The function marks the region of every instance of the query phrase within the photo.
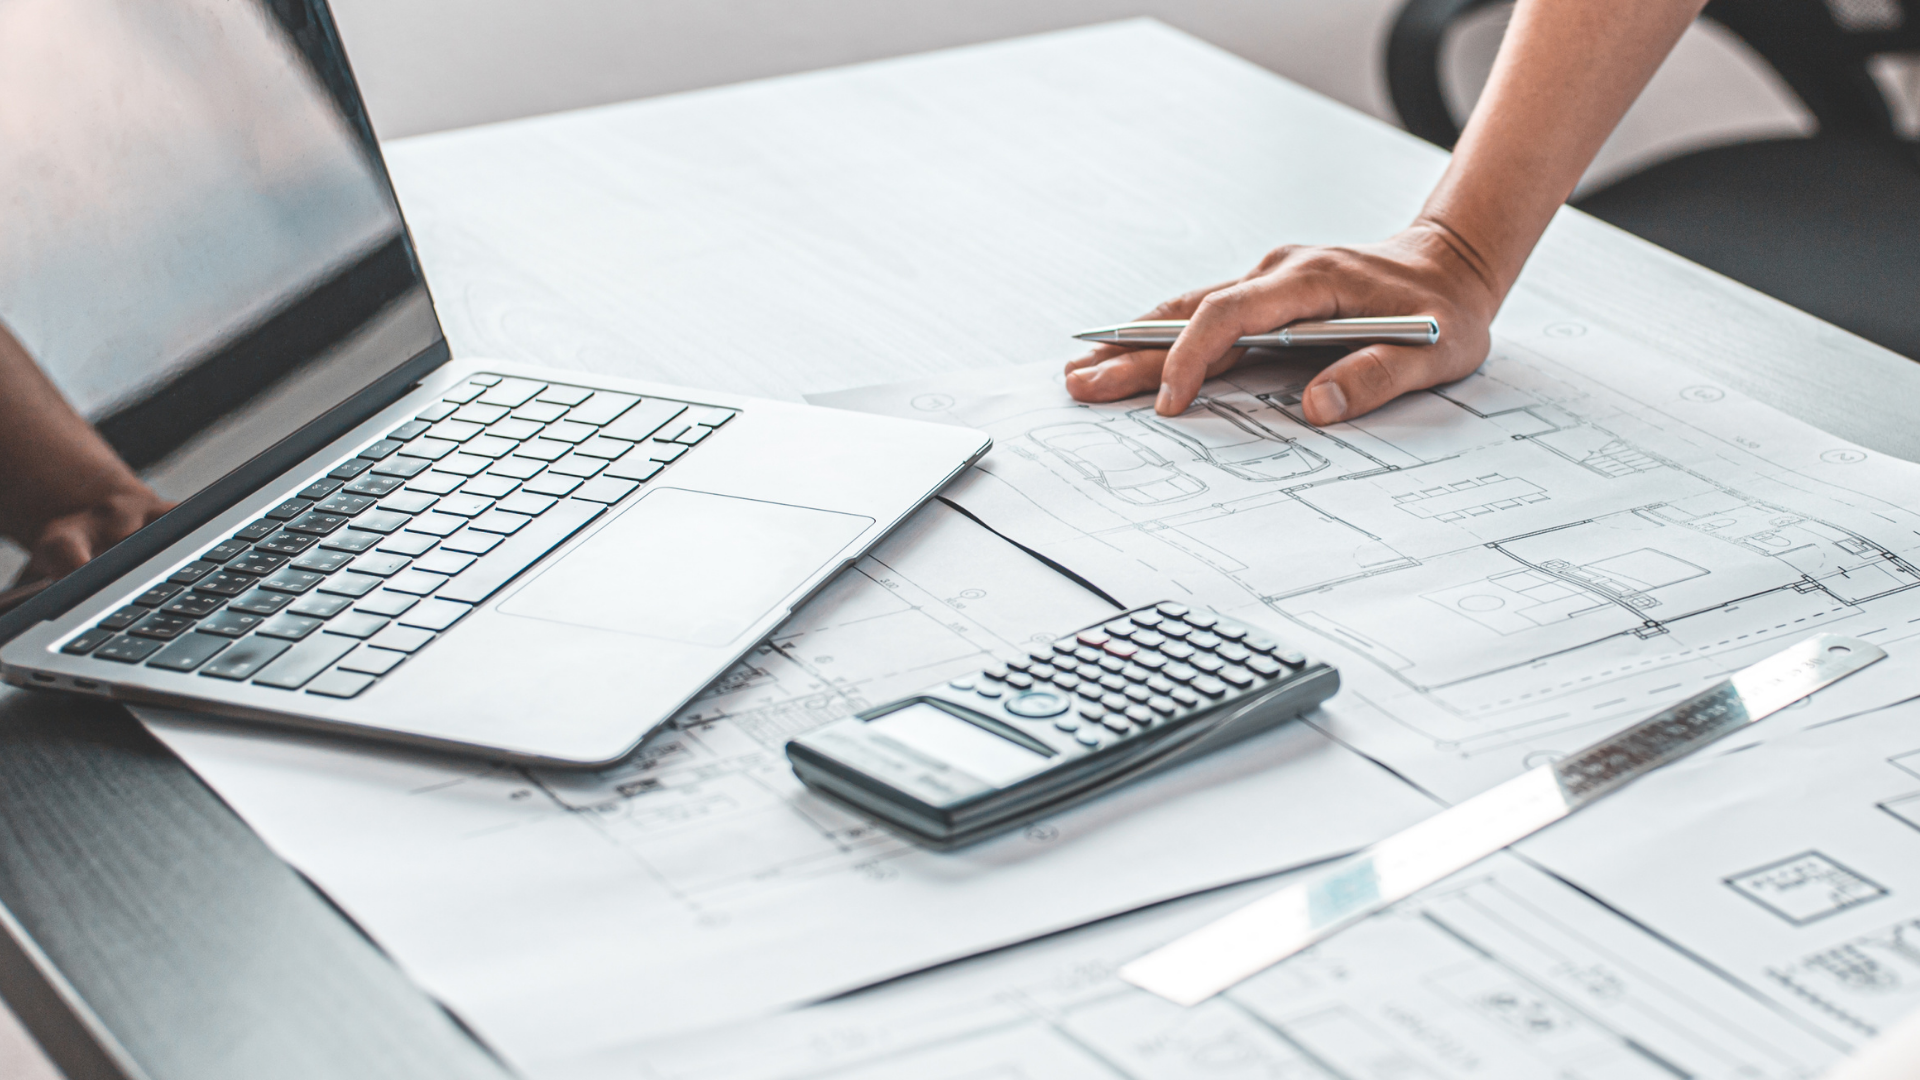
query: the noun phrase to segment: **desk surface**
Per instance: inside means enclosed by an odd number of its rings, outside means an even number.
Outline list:
[[[506,358],[782,397],[961,368],[1067,358],[1063,329],[1119,319],[1196,283],[1239,273],[1275,242],[1361,241],[1391,232],[1409,218],[1445,162],[1436,150],[1154,23],[1134,22],[405,141],[389,147],[390,163],[456,355]],[[72,1077],[500,1077],[500,1068],[120,709],[6,691],[0,705],[0,989]],[[1564,210],[1522,279],[1592,318],[1652,339],[1683,364],[1867,447],[1920,461],[1920,435],[1905,414],[1920,394],[1916,365],[1576,213]],[[1111,152],[1132,132],[1177,140],[1159,161],[1142,161]]]

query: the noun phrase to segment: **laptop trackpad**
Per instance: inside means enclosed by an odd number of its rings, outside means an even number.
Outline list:
[[[650,491],[577,548],[544,569],[497,607],[501,613],[717,647],[733,641],[795,592],[814,571],[832,562],[874,522],[868,517],[673,488]]]

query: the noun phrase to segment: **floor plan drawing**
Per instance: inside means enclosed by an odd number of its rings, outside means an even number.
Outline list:
[[[1018,832],[949,854],[924,851],[808,793],[792,775],[783,746],[793,736],[1110,617],[1110,604],[956,512],[935,503],[812,600],[632,758],[604,771],[527,769],[392,752],[302,736],[283,736],[143,712],[147,721],[277,849],[321,885],[412,974],[518,1064],[651,1031],[711,1026],[831,994],[1193,891],[1248,879],[1350,850],[1432,812],[1432,799],[1306,724],[1292,724]],[[1256,838],[1219,821],[1287,821]]]
[[[1280,358],[1215,377],[1186,415],[1161,418],[1138,400],[1102,406],[1072,402],[1049,367],[820,395],[821,403],[948,419],[992,432],[998,447],[951,496],[992,527],[1074,569],[1122,600],[1169,592],[1236,614],[1262,609],[1300,634],[1302,647],[1340,656],[1349,692],[1370,699],[1413,737],[1340,731],[1450,799],[1519,772],[1531,755],[1566,752],[1665,703],[1653,700],[1745,664],[1814,630],[1873,631],[1883,645],[1913,636],[1920,609],[1920,467],[1885,461],[1862,473],[1865,451],[1832,452],[1833,439],[1718,388],[1687,385],[1688,376],[1598,332],[1575,339],[1584,354],[1536,332],[1531,340],[1501,339],[1483,369],[1459,382],[1409,395],[1367,416],[1321,429],[1304,420],[1299,395],[1317,367]],[[1087,454],[1063,455],[1056,433],[1069,431]]]
[[[1185,1010],[1122,983],[1112,973],[1124,961],[1271,885],[1185,901],[751,1025],[644,1043],[538,1070],[535,1080],[854,1080],[909,1076],[931,1080],[1185,1080],[1201,1075],[1232,1080],[1464,1080],[1469,1077],[1561,1077],[1585,1080],[1747,1080],[1812,1077],[1841,1047],[1779,1014],[1568,887],[1515,859],[1501,855],[1197,1007]]]
[[[1920,702],[1906,702],[1662,769],[1521,845],[1523,852],[1773,1001],[1782,1012],[1854,1045],[1920,1004],[1920,831],[1888,808],[1920,795],[1920,779],[1910,770],[1920,748]]]

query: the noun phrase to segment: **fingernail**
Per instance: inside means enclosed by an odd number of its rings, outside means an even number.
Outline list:
[[[1166,414],[1170,411],[1173,398],[1173,390],[1169,385],[1163,383],[1159,390],[1155,407],[1157,413]]]
[[[1344,393],[1338,384],[1328,380],[1310,387],[1307,393],[1313,407],[1311,411],[1322,418],[1315,423],[1325,424],[1336,422],[1344,418],[1348,406]]]

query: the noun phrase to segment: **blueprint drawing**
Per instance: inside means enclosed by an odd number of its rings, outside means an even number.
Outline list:
[[[1614,797],[1527,842],[1521,849],[1745,983],[1752,991],[1837,1041],[1856,1046],[1920,1005],[1920,755],[1920,703],[1909,702],[1800,731],[1652,774]]]
[[[1853,447],[1675,367],[1641,346],[1515,300],[1503,316],[1493,355],[1477,374],[1325,429],[1306,423],[1298,397],[1318,365],[1283,358],[1249,365],[1210,381],[1185,416],[1158,417],[1148,397],[1097,407],[1072,402],[1049,365],[814,396],[817,403],[959,422],[991,432],[997,447],[949,495],[999,532],[1068,566],[1127,603],[1170,594],[1235,614],[1264,610],[1341,668],[1346,688],[1326,709],[1330,731],[1453,801],[1619,728],[1816,630],[1857,633],[1895,651],[1920,628],[1920,468]],[[1896,699],[1897,663],[1822,697],[1839,709]]]
[[[1273,887],[1270,882],[1172,904],[753,1024],[640,1044],[535,1068],[533,1080],[988,1080],[1466,1080],[1470,1078],[1598,1080],[1777,1080],[1812,1077],[1843,1052],[1838,1046],[1711,973],[1607,909],[1518,859],[1501,854],[1193,1009],[1183,1009],[1119,981],[1112,972],[1125,961]]]
[[[346,742],[220,726],[143,710],[151,726],[279,852],[321,886],[413,976],[517,1064],[663,1032],[735,1021],[1201,889],[1262,875],[1355,848],[1433,811],[1432,800],[1309,726],[1296,723],[1018,833],[952,854],[924,852],[808,794],[793,777],[782,752],[787,738],[1109,616],[1110,605],[953,511],[935,503],[800,611],[631,760],[599,773],[524,769],[397,753]]]

